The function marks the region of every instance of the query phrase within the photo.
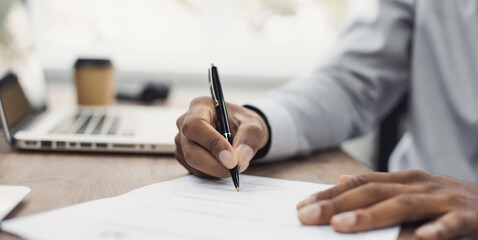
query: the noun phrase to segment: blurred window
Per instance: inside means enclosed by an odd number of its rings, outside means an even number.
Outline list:
[[[73,1],[55,0],[30,0],[28,3],[32,13],[35,41],[45,67],[53,69],[70,69],[77,56],[110,56],[120,70],[195,73],[202,72],[212,61],[230,74],[276,77],[293,77],[311,71],[334,41],[349,18],[358,9],[367,7],[373,1],[331,0],[77,0]]]

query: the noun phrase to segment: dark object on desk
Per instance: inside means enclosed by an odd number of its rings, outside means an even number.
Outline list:
[[[149,83],[145,85],[140,93],[134,94],[118,93],[116,97],[117,97],[118,100],[137,101],[148,104],[150,104],[155,101],[162,101],[166,100],[169,94],[170,88],[168,84],[160,83]]]

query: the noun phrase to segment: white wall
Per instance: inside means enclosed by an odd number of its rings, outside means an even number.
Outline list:
[[[356,7],[344,0],[156,0],[29,0],[34,25],[36,42],[43,64],[48,70],[59,71],[70,70],[75,59],[79,56],[106,56],[112,58],[120,71],[193,74],[202,74],[211,62],[216,63],[224,73],[237,76],[263,77],[265,81],[276,79],[280,81],[309,73],[316,66],[335,40],[347,18]]]

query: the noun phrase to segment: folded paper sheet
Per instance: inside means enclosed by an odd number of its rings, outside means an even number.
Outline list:
[[[395,227],[356,234],[341,234],[336,232],[329,226],[302,226],[298,220],[295,206],[300,200],[313,193],[331,186],[326,185],[241,175],[241,191],[236,192],[230,179],[217,180],[203,179],[192,176],[187,176],[174,180],[150,185],[113,198],[97,200],[34,215],[9,220],[1,223],[2,229],[28,239],[242,239],[359,239],[376,240],[397,239],[399,228]]]

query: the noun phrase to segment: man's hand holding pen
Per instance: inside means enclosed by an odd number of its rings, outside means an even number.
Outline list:
[[[175,155],[179,162],[190,172],[198,176],[203,176],[224,178],[230,176],[229,170],[239,165],[239,172],[243,172],[249,165],[249,163],[258,150],[262,148],[267,144],[269,136],[268,129],[264,119],[257,113],[247,108],[233,104],[227,103],[227,107],[230,125],[233,137],[233,142],[232,146],[218,131],[219,125],[215,108],[215,104],[210,97],[199,97],[192,101],[187,112],[180,117],[177,121],[177,125],[179,132],[175,139],[177,148]]]

